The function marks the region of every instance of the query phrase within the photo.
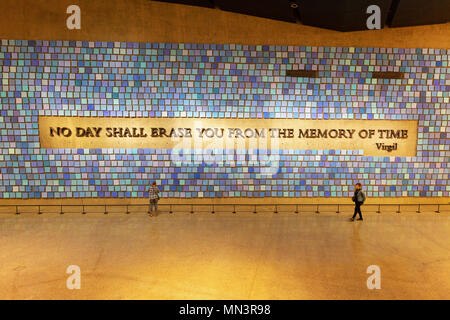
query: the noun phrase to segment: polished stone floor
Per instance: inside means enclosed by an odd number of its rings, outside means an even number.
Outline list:
[[[350,207],[339,214],[305,212],[299,213],[262,211],[257,214],[242,212],[234,214],[216,209],[216,213],[163,212],[156,218],[145,215],[143,211],[126,215],[122,213],[89,213],[83,216],[78,212],[36,214],[31,212],[19,215],[0,213],[0,299],[450,299],[450,214],[429,212],[381,213],[367,212],[364,221],[349,222]],[[66,268],[70,265],[78,265],[81,271],[81,290],[66,289]],[[381,290],[368,290],[366,283],[368,276],[366,270],[369,265],[378,265],[381,271]]]

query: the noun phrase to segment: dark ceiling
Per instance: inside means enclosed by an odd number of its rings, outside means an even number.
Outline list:
[[[444,23],[450,21],[450,0],[155,0],[166,2],[206,7],[218,10],[222,10],[295,23],[298,21],[303,24],[318,27],[342,31],[367,30],[366,21],[371,14],[366,13],[367,7],[371,5],[377,5],[381,10],[381,29],[386,25],[390,27],[397,27]]]

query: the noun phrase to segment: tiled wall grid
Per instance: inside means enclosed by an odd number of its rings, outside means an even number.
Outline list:
[[[382,48],[230,45],[165,43],[0,40],[0,131],[0,197],[20,199],[33,198],[78,198],[82,197],[135,198],[145,197],[147,186],[155,179],[160,186],[163,197],[198,198],[207,197],[348,197],[357,181],[362,183],[369,197],[448,197],[450,189],[449,176],[450,143],[449,110],[450,75],[449,62],[450,50]],[[262,119],[371,119],[418,120],[418,141],[416,157],[366,157],[361,150],[279,150],[279,169],[271,177],[262,173],[264,168],[251,160],[248,154],[268,152],[264,150],[224,150],[233,154],[234,165],[197,161],[190,165],[177,165],[171,162],[170,149],[40,149],[38,116],[119,117]],[[318,70],[318,78],[297,78],[285,76],[288,69]],[[375,79],[371,77],[373,71],[404,71],[404,79]]]

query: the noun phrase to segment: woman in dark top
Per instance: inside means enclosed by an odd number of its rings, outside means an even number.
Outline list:
[[[364,202],[366,198],[366,197],[363,191],[362,192],[362,187],[360,183],[355,184],[355,190],[354,195],[352,198],[352,200],[355,204],[354,214],[353,217],[349,220],[354,221],[355,218],[358,213],[359,217],[357,220],[363,220],[362,214],[361,211],[361,206]]]

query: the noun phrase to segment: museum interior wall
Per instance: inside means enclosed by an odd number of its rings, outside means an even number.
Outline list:
[[[339,203],[352,194],[354,183],[361,182],[372,203],[449,203],[450,128],[448,123],[450,82],[449,63],[450,24],[364,31],[344,33],[203,8],[147,1],[77,1],[81,9],[81,30],[68,30],[66,25],[68,1],[5,1],[0,3],[3,18],[0,23],[0,202],[7,203],[97,202],[120,203],[145,202],[147,186],[154,180],[161,188],[163,201],[178,203],[288,203],[306,202]]]

